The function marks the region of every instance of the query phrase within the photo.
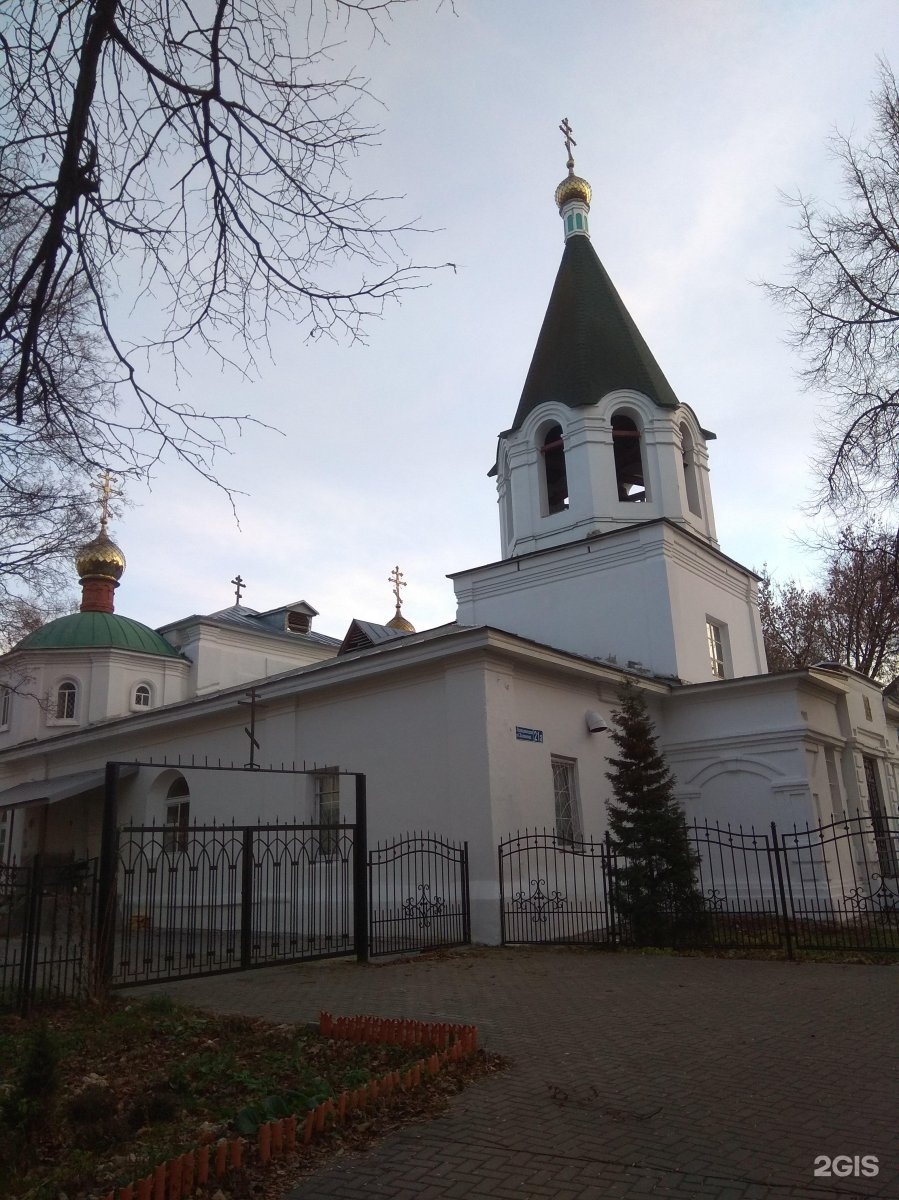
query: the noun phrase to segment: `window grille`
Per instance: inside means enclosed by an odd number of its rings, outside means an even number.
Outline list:
[[[570,843],[582,840],[582,829],[577,784],[576,761],[553,757],[551,761],[553,782],[556,828],[556,836],[561,842]]]

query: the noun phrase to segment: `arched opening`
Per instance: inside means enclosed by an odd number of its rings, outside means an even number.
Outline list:
[[[568,488],[562,427],[558,423],[548,427],[539,450],[543,456],[543,465],[546,505],[546,515],[550,515],[568,510]]]
[[[75,720],[77,711],[77,695],[78,691],[77,684],[71,681],[63,681],[59,686],[57,691],[55,715],[57,720]]]
[[[686,496],[689,511],[698,517],[702,516],[701,512],[698,481],[695,457],[695,445],[690,431],[686,425],[681,425],[680,429],[683,467]]]
[[[501,513],[501,525],[507,545],[511,545],[514,535],[514,526],[511,483],[511,473],[508,454],[504,452],[502,460],[502,469],[499,482]]]
[[[615,413],[611,419],[616,480],[619,501],[628,502],[644,502],[647,498],[641,442],[641,434],[634,420],[621,413]]]
[[[135,708],[147,708],[151,707],[152,701],[152,692],[149,684],[141,683],[136,686],[133,695],[133,704]]]

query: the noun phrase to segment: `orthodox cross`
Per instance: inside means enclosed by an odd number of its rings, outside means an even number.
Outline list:
[[[388,582],[393,584],[393,591],[395,596],[397,612],[399,612],[401,605],[400,589],[407,586],[402,574],[398,565],[396,565],[388,578]]]
[[[567,117],[564,117],[562,122],[559,127],[564,136],[568,158],[567,165],[569,169],[573,169],[574,163],[572,152],[572,147],[578,145],[572,136],[572,130]]]
[[[116,489],[113,484],[114,475],[109,470],[105,470],[100,480],[91,486],[98,492],[98,502],[100,506],[100,522],[102,532],[106,533],[110,512],[111,499],[122,495],[121,489]]]
[[[237,574],[235,578],[231,580],[231,584],[235,586],[236,602],[239,606],[240,603],[242,592],[247,587],[240,574]]]
[[[242,705],[249,705],[250,711],[250,722],[249,727],[245,727],[245,733],[250,741],[249,761],[243,765],[250,769],[259,769],[255,761],[255,753],[260,747],[255,735],[257,689],[252,686],[247,692],[248,699],[237,701]]]

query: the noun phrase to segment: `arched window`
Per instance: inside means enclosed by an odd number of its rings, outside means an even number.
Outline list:
[[[152,691],[150,686],[144,682],[135,686],[133,697],[133,704],[135,708],[147,708],[151,707],[152,701]]]
[[[168,851],[184,851],[188,850],[190,807],[190,790],[186,780],[183,776],[176,779],[169,787],[166,798],[166,806],[164,848]]]
[[[634,420],[621,413],[615,413],[611,419],[616,480],[619,501],[630,502],[644,502],[647,498],[641,443],[641,434]]]
[[[545,433],[540,450],[543,460],[546,507],[546,516],[568,510],[568,489],[563,434],[560,424],[553,424]]]
[[[697,517],[701,516],[698,482],[695,459],[695,446],[692,435],[686,425],[680,425],[683,467],[686,495],[689,511]]]
[[[77,707],[77,697],[78,689],[76,684],[71,681],[64,681],[59,686],[57,691],[55,715],[57,720],[75,720]]]

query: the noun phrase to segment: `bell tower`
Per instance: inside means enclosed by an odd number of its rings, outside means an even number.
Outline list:
[[[595,252],[589,231],[592,186],[574,171],[572,130],[566,117],[561,126],[567,152],[567,174],[554,192],[565,236],[562,258],[513,422],[499,435],[496,460],[490,473],[497,485],[502,559],[496,563],[454,575],[460,624],[491,624],[558,647],[691,681],[763,673],[766,668],[757,604],[757,576],[723,555],[718,547],[709,479],[708,443],[716,436],[702,427],[692,409],[678,399]]]
[[[666,517],[712,544],[717,545],[709,481],[707,442],[715,436],[702,428],[691,409],[679,402],[592,247],[588,221],[592,196],[591,184],[574,173],[571,130],[566,118],[560,127],[566,139],[568,173],[554,192],[564,231],[563,256],[513,423],[500,436],[494,474],[499,498],[502,555],[509,557],[637,523]]]

